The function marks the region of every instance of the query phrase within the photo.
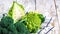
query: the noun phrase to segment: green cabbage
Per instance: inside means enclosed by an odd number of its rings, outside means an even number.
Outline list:
[[[16,23],[21,17],[22,16],[25,14],[23,5],[19,4],[18,3],[14,1],[13,4],[8,13],[8,16],[12,17],[14,19],[14,23]]]

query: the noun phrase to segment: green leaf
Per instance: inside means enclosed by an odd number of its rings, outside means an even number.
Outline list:
[[[45,17],[41,14],[38,14],[38,15],[41,20],[41,24],[45,21]]]

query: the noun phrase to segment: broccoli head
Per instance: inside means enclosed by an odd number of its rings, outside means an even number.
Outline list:
[[[0,26],[0,34],[8,34],[8,30],[7,29]]]
[[[15,23],[16,28],[19,33],[20,31],[20,34],[22,33],[23,34],[30,34],[30,33],[26,27],[22,22],[19,22]]]
[[[9,25],[7,29],[12,32],[16,31],[16,28],[14,24],[10,24],[12,25]]]
[[[1,25],[3,27],[7,27],[11,24],[12,24],[14,20],[10,17],[8,16],[3,16],[1,20],[0,26]]]

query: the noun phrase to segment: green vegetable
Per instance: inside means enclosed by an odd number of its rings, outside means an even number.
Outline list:
[[[17,30],[16,29],[15,25],[11,24],[8,28],[8,30],[13,32]]]
[[[22,22],[24,21],[20,22],[15,23],[15,24],[17,31],[23,34],[30,34],[30,33],[23,23]]]
[[[38,14],[39,18],[41,19],[41,23],[43,23],[45,20],[44,16],[42,14]]]
[[[30,34],[30,33],[23,23],[22,24],[23,21],[18,22],[14,24],[14,22],[12,21],[14,21],[11,17],[7,16],[3,16],[0,22],[0,34]]]
[[[0,34],[2,33],[1,30],[2,32],[2,27],[0,25]]]
[[[24,24],[25,24],[25,25],[29,30],[31,33],[35,33],[38,29],[40,29],[41,24],[41,20],[38,15],[39,14],[37,14],[33,12],[30,12],[28,13],[24,16],[23,16],[21,20],[26,20]]]
[[[9,11],[7,16],[3,15],[3,16],[0,22],[0,34],[25,34],[36,33],[38,30],[39,29],[41,28],[41,24],[43,23],[45,19],[43,15],[38,13],[32,12],[26,13],[25,15],[24,8],[21,4],[18,4],[18,3],[14,1],[12,6]]]
[[[8,34],[8,30],[6,28],[2,28],[1,34]]]
[[[23,5],[19,4],[18,3],[14,1],[13,4],[8,13],[8,16],[12,17],[14,19],[14,23],[15,23],[22,17],[20,16],[24,16],[24,14],[25,14]]]
[[[3,27],[7,27],[11,24],[12,24],[14,20],[10,17],[8,16],[3,16],[1,20],[0,26],[1,25]]]
[[[13,32],[9,31],[8,34],[13,34]]]

